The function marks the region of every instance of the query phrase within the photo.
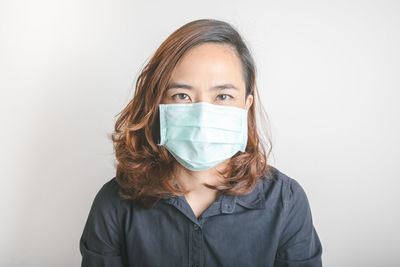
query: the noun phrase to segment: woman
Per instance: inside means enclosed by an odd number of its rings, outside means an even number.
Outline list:
[[[321,266],[321,243],[312,223],[311,212],[306,195],[299,183],[266,163],[272,147],[267,151],[257,131],[255,105],[260,105],[256,100],[255,66],[249,51],[239,34],[231,25],[223,21],[203,19],[191,22],[178,29],[163,42],[141,73],[136,84],[135,95],[117,120],[112,138],[118,163],[116,176],[103,185],[94,200],[80,242],[83,267],[157,266]]]

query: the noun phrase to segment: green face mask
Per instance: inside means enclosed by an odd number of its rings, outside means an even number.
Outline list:
[[[211,168],[236,154],[239,151],[244,152],[247,144],[247,110],[242,108],[222,105],[216,105],[206,102],[197,102],[188,104],[159,104],[160,124],[160,145],[165,146],[178,162],[188,169],[195,171],[203,170]]]

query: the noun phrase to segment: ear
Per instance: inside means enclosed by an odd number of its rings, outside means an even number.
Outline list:
[[[246,109],[248,110],[251,106],[253,103],[253,95],[251,94],[247,97],[246,104]]]

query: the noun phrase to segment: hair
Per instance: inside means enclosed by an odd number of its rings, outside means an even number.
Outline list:
[[[270,136],[266,134],[269,147],[258,133],[255,108],[259,108],[260,121],[265,127],[266,114],[262,106],[256,84],[256,70],[254,61],[248,48],[236,29],[227,22],[213,19],[201,19],[187,23],[172,33],[159,47],[149,61],[143,68],[136,81],[134,96],[121,112],[115,124],[114,133],[110,136],[113,142],[117,162],[116,167],[116,180],[120,186],[119,196],[124,199],[135,199],[139,205],[147,209],[152,208],[160,198],[171,196],[171,194],[182,195],[188,193],[179,184],[174,177],[179,163],[165,147],[157,145],[160,139],[159,114],[158,107],[167,88],[172,71],[179,61],[190,49],[205,43],[213,43],[231,46],[236,51],[242,63],[243,75],[246,87],[246,96],[253,94],[253,103],[248,111],[248,139],[245,152],[240,151],[230,158],[228,163],[223,171],[218,173],[224,177],[224,184],[216,186],[207,184],[203,184],[222,193],[234,195],[240,195],[249,193],[254,189],[259,177],[263,177],[269,169],[268,160],[272,147]]]

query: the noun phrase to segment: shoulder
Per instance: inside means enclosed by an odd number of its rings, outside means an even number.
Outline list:
[[[105,183],[102,186],[97,193],[95,199],[99,202],[114,203],[114,204],[118,203],[121,199],[119,195],[119,185],[117,182],[115,177],[113,177]]]
[[[80,249],[85,262],[97,261],[101,258],[112,257],[120,255],[121,225],[121,216],[120,207],[122,199],[119,196],[119,187],[114,177],[113,178],[102,185],[102,186],[98,191],[92,203],[90,210],[80,241]]]
[[[288,207],[291,203],[300,201],[299,204],[308,205],[308,202],[306,194],[303,188],[299,182],[295,179],[282,172],[278,169],[270,165],[269,169],[265,175],[261,179],[263,187],[263,192],[266,200],[275,199],[280,199],[284,207],[284,208]]]
[[[267,205],[272,203],[271,207],[277,207],[281,212],[281,216],[279,232],[279,241],[277,253],[275,261],[275,266],[292,266],[291,264],[298,266],[322,266],[321,260],[322,246],[318,235],[313,225],[313,221],[310,206],[305,192],[303,188],[297,180],[283,173],[276,168],[272,167],[263,179],[264,191]]]
[[[104,215],[111,218],[115,218],[119,216],[121,206],[124,201],[119,194],[119,190],[120,186],[117,182],[115,176],[102,185],[98,191],[93,201],[92,205],[92,209],[91,213],[99,215]]]

